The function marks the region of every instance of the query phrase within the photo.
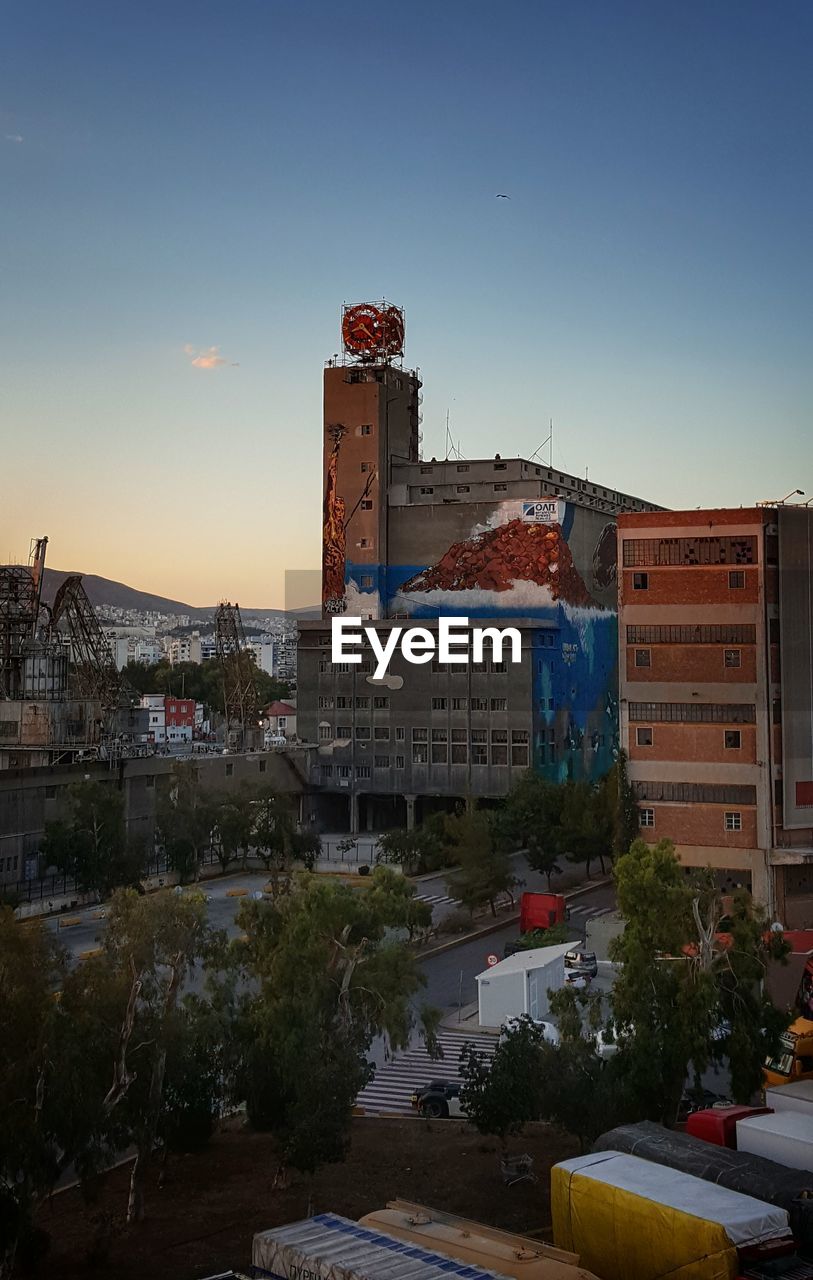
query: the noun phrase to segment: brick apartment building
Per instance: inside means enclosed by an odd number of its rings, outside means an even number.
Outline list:
[[[628,513],[619,515],[619,626],[621,743],[629,755],[629,772],[639,803],[642,835],[654,841],[668,836],[687,865],[715,867],[724,883],[743,883],[788,927],[813,926],[813,686],[811,642],[811,594],[813,590],[813,513],[803,508],[767,508]]]

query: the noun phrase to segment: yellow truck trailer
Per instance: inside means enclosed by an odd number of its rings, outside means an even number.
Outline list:
[[[789,1220],[786,1210],[652,1162],[609,1150],[574,1158],[552,1167],[551,1198],[555,1246],[578,1253],[582,1263],[605,1280],[736,1280],[740,1272],[740,1251],[752,1249],[769,1241],[790,1241]]]

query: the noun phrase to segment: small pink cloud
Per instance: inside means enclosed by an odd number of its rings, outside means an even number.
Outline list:
[[[196,368],[205,369],[212,369],[232,363],[220,354],[220,347],[214,346],[204,349],[198,349],[190,344],[186,344],[183,351],[191,360],[191,365]]]

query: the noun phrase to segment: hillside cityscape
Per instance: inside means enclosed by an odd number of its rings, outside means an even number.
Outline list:
[[[9,164],[9,404],[13,409],[0,510],[15,548],[0,566],[0,1280],[809,1280],[813,1280],[813,520],[809,341],[810,14],[803,6],[537,5],[345,12],[247,0],[232,9],[76,10],[37,0],[9,20],[8,96],[0,153]]]

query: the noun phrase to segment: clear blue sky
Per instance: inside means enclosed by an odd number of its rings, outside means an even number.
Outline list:
[[[53,566],[94,571],[200,604],[225,596],[250,604],[282,603],[282,570],[319,564],[321,365],[338,347],[340,304],[384,296],[407,309],[407,360],[424,372],[425,453],[442,453],[446,410],[465,454],[530,454],[555,420],[555,463],[673,507],[749,503],[813,485],[811,306],[813,295],[813,5],[745,0],[485,3],[337,4],[268,0],[142,2],[13,0],[5,9],[0,57],[0,349],[0,555],[25,553],[30,535],[49,533]],[[215,346],[223,365],[193,366]]]

